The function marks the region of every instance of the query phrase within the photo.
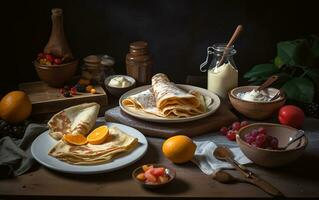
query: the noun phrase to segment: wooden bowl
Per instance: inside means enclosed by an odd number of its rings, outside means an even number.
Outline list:
[[[231,90],[228,95],[231,103],[234,108],[239,112],[245,116],[252,119],[261,120],[269,118],[278,111],[278,109],[284,105],[286,100],[286,96],[282,93],[280,97],[268,102],[253,102],[240,99],[237,95],[239,93],[253,91],[251,90],[256,89],[260,86],[243,86],[241,87],[237,87]],[[279,90],[275,88],[267,88],[267,92],[271,95],[272,95],[276,94]]]
[[[38,75],[41,80],[45,82],[50,86],[55,87],[63,87],[64,83],[70,80],[75,73],[77,68],[78,62],[78,60],[75,60],[71,62],[58,65],[49,65],[51,66],[45,65],[41,65],[38,61],[34,61],[34,65]]]
[[[136,182],[142,186],[148,188],[157,188],[162,187],[166,185],[167,185],[174,180],[176,176],[176,171],[171,168],[161,164],[146,164],[149,165],[153,165],[155,167],[163,167],[165,169],[165,173],[169,178],[169,179],[166,183],[150,184],[146,183],[143,181],[138,180],[136,177],[138,174],[144,172],[141,166],[135,169],[132,173],[132,177],[135,181]]]
[[[236,139],[237,143],[242,151],[250,160],[259,165],[267,167],[276,167],[280,166],[285,165],[297,159],[301,156],[305,149],[308,143],[307,136],[302,137],[299,141],[297,141],[289,146],[286,150],[275,150],[259,148],[251,145],[244,140],[244,136],[253,130],[262,127],[266,129],[268,135],[272,136],[277,137],[278,141],[279,141],[278,146],[279,148],[285,146],[295,134],[297,134],[298,130],[294,128],[287,126],[278,124],[266,123],[255,123],[244,127],[237,132]]]
[[[106,78],[104,83],[106,88],[111,95],[118,97],[125,93],[126,92],[134,88],[135,88],[136,82],[134,78],[126,75],[111,75]],[[124,76],[127,80],[131,82],[131,85],[127,87],[123,88],[113,87],[108,85],[112,78],[117,77],[118,76]]]

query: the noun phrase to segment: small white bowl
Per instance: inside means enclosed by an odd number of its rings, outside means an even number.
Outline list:
[[[136,82],[134,78],[130,76],[124,75],[111,75],[106,78],[104,82],[106,88],[111,95],[118,97],[125,93],[126,92],[134,88],[135,88]],[[126,78],[131,84],[127,87],[121,88],[110,86],[109,87],[109,82],[114,78],[119,76],[122,76]]]

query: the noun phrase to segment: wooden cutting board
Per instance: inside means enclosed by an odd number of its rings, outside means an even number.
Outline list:
[[[33,82],[23,83],[19,85],[19,89],[26,92],[32,103],[32,115],[44,115],[42,116],[53,114],[71,106],[83,103],[91,102],[95,102],[99,103],[102,107],[107,105],[108,101],[107,96],[104,90],[101,86],[94,86],[97,92],[96,94],[86,93],[78,93],[77,95],[70,97],[64,97],[60,92],[60,88],[53,88],[49,86],[45,83],[41,81],[36,81],[38,82]]]
[[[182,134],[191,137],[197,136],[203,134],[214,131],[219,130],[222,126],[229,125],[238,119],[229,109],[226,105],[222,104],[217,112],[205,118],[190,122],[178,123],[161,123],[149,122],[138,119],[131,116],[121,111],[120,107],[116,107],[109,110],[105,112],[105,116],[106,120],[112,122],[116,122],[130,126],[135,128],[142,132],[145,135],[153,137],[167,138],[175,135]]]

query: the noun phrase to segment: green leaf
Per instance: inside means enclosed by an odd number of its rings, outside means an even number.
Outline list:
[[[279,73],[275,75],[279,76],[278,80],[274,83],[273,83],[271,87],[280,88],[288,81],[292,78],[289,74],[282,72]]]
[[[279,69],[280,68],[284,65],[284,63],[279,56],[276,56],[274,60],[275,67],[276,65]]]
[[[307,78],[297,77],[299,78],[294,78],[290,80],[283,85],[282,89],[286,92],[288,99],[294,100],[300,102],[306,103],[310,103],[313,101],[314,95],[314,86],[312,82]]]
[[[309,77],[315,84],[318,90],[319,86],[319,69],[312,68],[312,69],[307,70],[306,73]]]
[[[255,65],[251,70],[244,74],[244,78],[250,79],[254,77],[267,77],[276,73],[279,71],[279,68],[277,67],[273,64],[258,64],[260,65]]]
[[[278,42],[277,47],[277,52],[278,56],[284,64],[288,65],[289,66],[296,66],[300,65],[305,66],[313,66],[315,59],[311,50],[310,43],[305,39],[296,39],[298,40]]]

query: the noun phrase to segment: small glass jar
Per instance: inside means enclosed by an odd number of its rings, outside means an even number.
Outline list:
[[[230,46],[230,47],[226,49],[226,44],[222,43],[217,43],[212,46],[207,48],[207,57],[205,62],[201,64],[200,69],[203,73],[207,71],[207,89],[213,92],[223,99],[226,99],[229,91],[234,88],[238,86],[238,71],[234,61],[233,57],[236,53],[234,46]],[[211,62],[207,70],[204,69],[208,63],[209,58],[212,53],[213,55]]]
[[[141,85],[150,84],[151,80],[151,71],[153,63],[153,61],[148,49],[148,43],[147,43],[143,41],[138,41],[130,44],[130,48],[129,52],[126,56],[126,65],[127,75],[131,76],[136,80],[137,84],[137,85]]]

